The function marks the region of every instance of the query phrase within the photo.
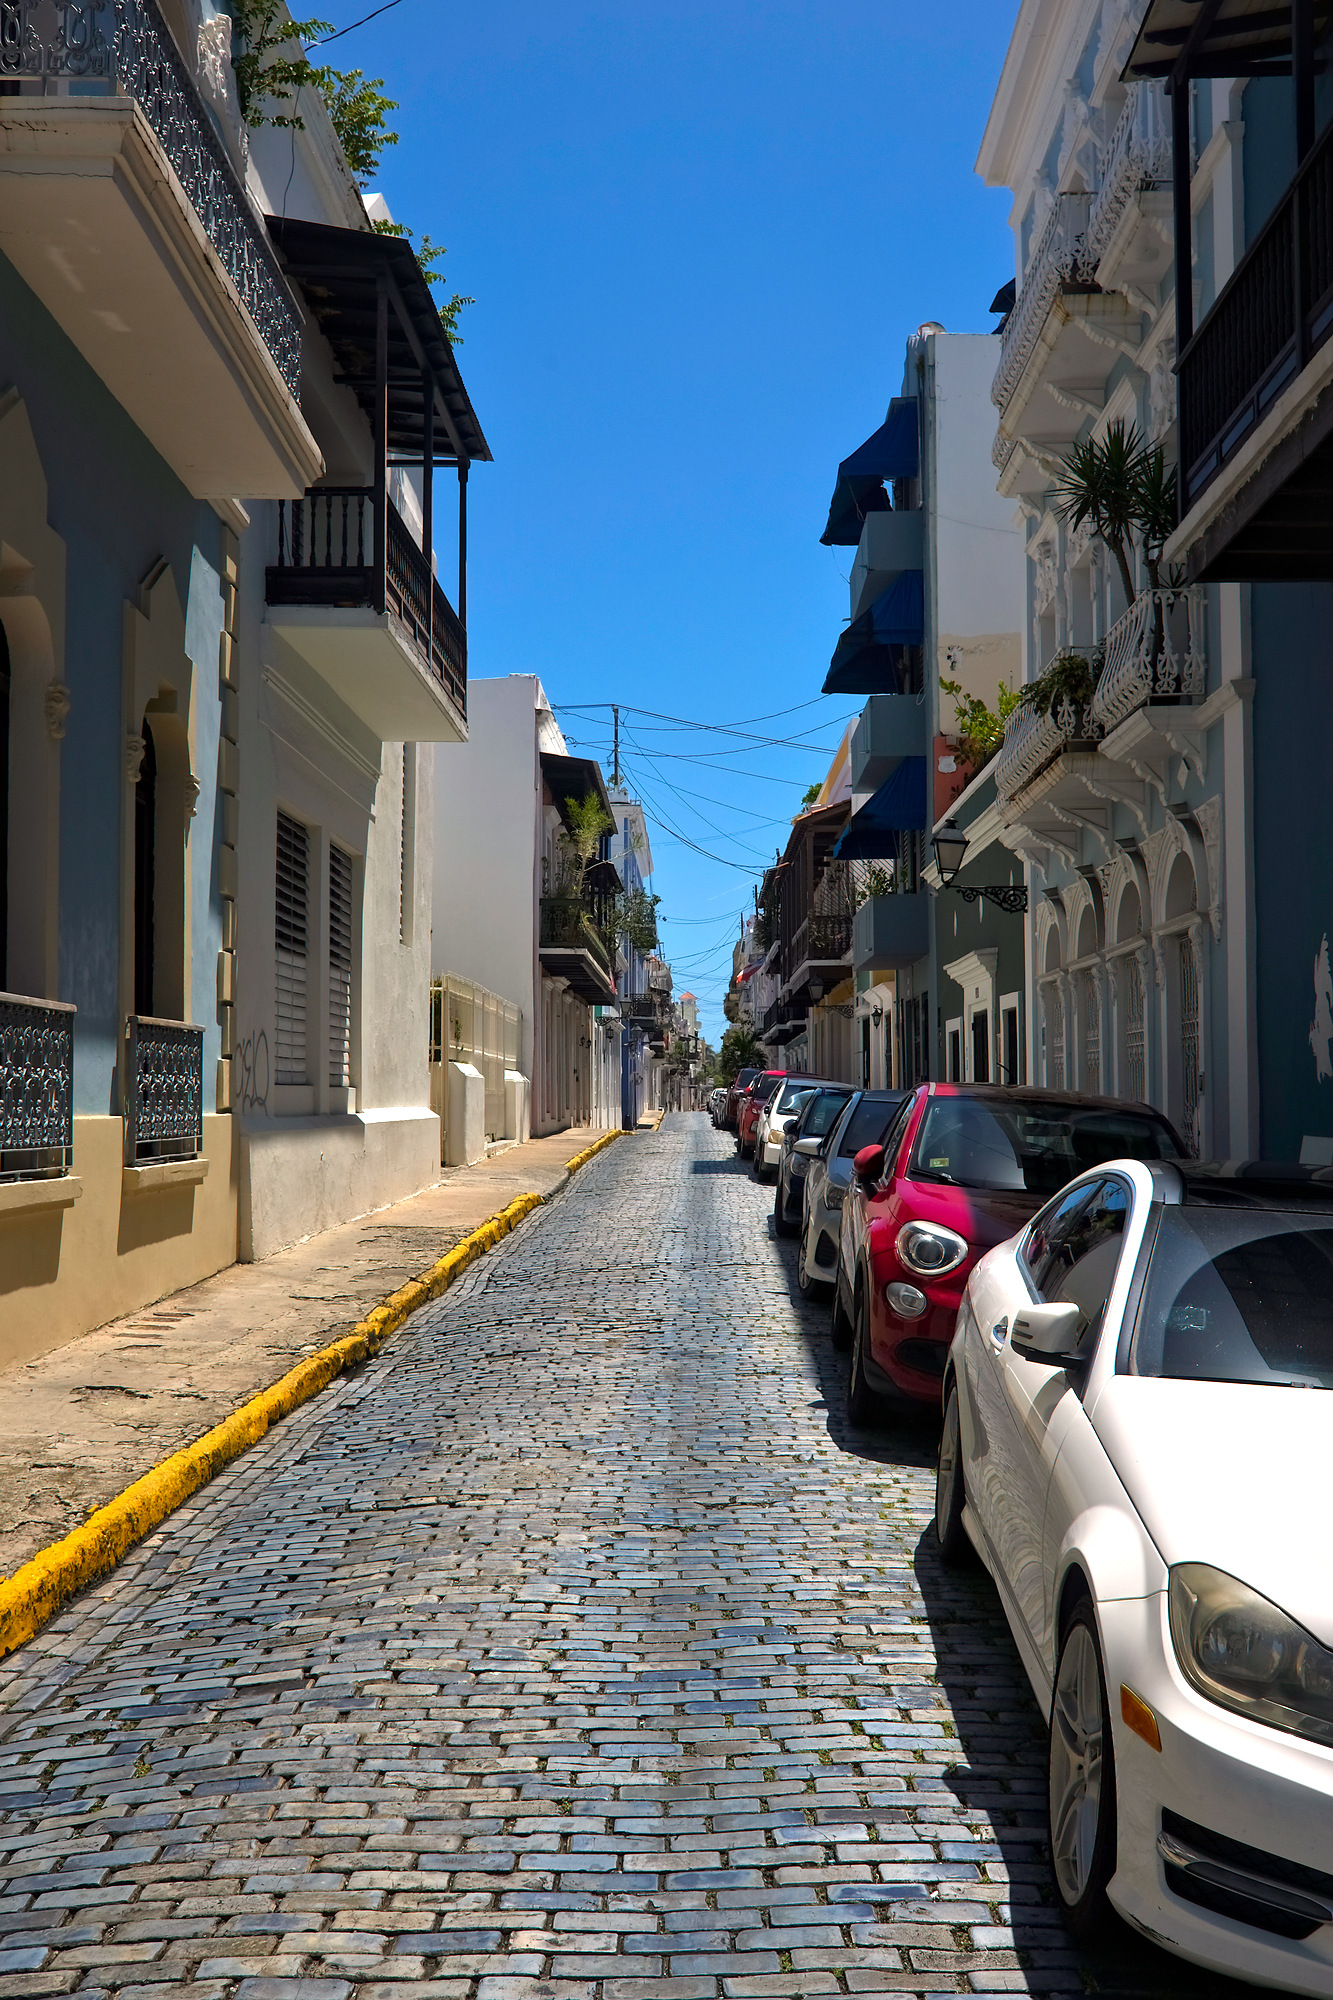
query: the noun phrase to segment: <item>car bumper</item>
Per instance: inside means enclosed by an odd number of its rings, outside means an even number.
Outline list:
[[[925,1287],[929,1303],[926,1313],[913,1320],[894,1314],[883,1298],[883,1280],[876,1279],[881,1291],[872,1336],[872,1358],[894,1394],[938,1407],[948,1353],[955,1331],[960,1294],[941,1296],[942,1286]],[[909,1274],[903,1272],[901,1281],[912,1282]]]
[[[783,1134],[779,1132],[766,1138],[762,1151],[761,1163],[765,1169],[777,1169],[781,1164],[783,1148]]]
[[[1200,1905],[1186,1891],[1190,1876],[1169,1866],[1159,1847],[1163,1811],[1209,1834],[1327,1878],[1333,1890],[1333,1750],[1245,1720],[1203,1699],[1182,1679],[1171,1649],[1164,1594],[1099,1605],[1117,1772],[1118,1858],[1108,1895],[1116,1908],[1135,1928],[1200,1966],[1279,1991],[1312,1995],[1333,1993],[1333,1921],[1320,1923],[1304,1938],[1287,1937]],[[1119,1711],[1122,1683],[1146,1701],[1157,1719],[1163,1749],[1158,1753],[1123,1724]],[[1262,1865],[1239,1865],[1229,1859],[1226,1873],[1263,1885]],[[1295,1885],[1298,1896],[1333,1906],[1333,1895],[1308,1883]]]

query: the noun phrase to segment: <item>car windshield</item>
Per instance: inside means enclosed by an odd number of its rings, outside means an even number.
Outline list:
[[[1267,1211],[1169,1207],[1162,1212],[1130,1358],[1132,1372],[1149,1376],[1333,1389],[1333,1225],[1317,1216]]]
[[[799,1127],[799,1136],[823,1139],[829,1133],[846,1106],[849,1093],[833,1091],[821,1091],[816,1093],[806,1106]]]
[[[785,1080],[782,1076],[763,1076],[755,1085],[751,1096],[758,1102],[767,1106]]]
[[[916,1140],[909,1177],[977,1188],[1054,1193],[1087,1168],[1118,1158],[1174,1161],[1182,1157],[1165,1122],[1146,1114],[1027,1100],[994,1101],[946,1094],[931,1099]]]
[[[742,1068],[737,1074],[735,1086],[738,1091],[744,1091],[754,1079],[758,1072],[752,1068]]]
[[[815,1088],[807,1082],[792,1079],[787,1081],[781,1090],[773,1107],[774,1114],[789,1113],[803,1104]]]
[[[848,1119],[838,1147],[838,1157],[843,1158],[852,1157],[865,1146],[882,1144],[902,1100],[896,1097],[892,1099],[867,1098],[858,1103]]]

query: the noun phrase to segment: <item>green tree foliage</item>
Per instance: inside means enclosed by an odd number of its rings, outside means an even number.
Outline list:
[[[297,20],[280,19],[282,0],[232,0],[237,34],[233,62],[242,117],[251,128],[270,126],[304,129],[298,106],[299,91],[308,87],[318,92],[327,109],[349,167],[362,191],[378,172],[384,150],[399,143],[399,134],[390,126],[389,115],[400,107],[384,93],[384,78],[310,63],[303,46],[333,31],[329,22],[313,17]],[[411,241],[425,280],[433,288],[445,284],[440,265],[448,251],[423,234],[419,246],[405,225],[380,221],[376,229]],[[460,310],[476,301],[457,292],[438,306],[442,328],[452,345],[462,345],[457,329]]]
[[[760,1066],[765,1053],[753,1032],[738,1026],[728,1027],[723,1036],[718,1056],[718,1073],[721,1081],[730,1084],[742,1068]]]
[[[384,78],[366,78],[359,68],[346,72],[323,66],[312,69],[312,79],[328,110],[350,170],[363,190],[379,171],[383,150],[399,143],[399,134],[388,126],[388,114],[398,109],[398,103],[383,93]]]
[[[1136,426],[1117,419],[1102,438],[1089,438],[1074,445],[1064,458],[1056,491],[1058,508],[1073,529],[1088,521],[1116,561],[1127,603],[1132,603],[1136,594],[1129,557],[1136,538],[1141,542],[1152,587],[1160,587],[1160,549],[1176,524],[1176,470],[1167,468],[1161,447],[1147,448]]]
[[[817,782],[809,786],[802,797],[801,803],[803,808],[812,807],[818,800],[822,787],[822,782]]]
[[[978,697],[964,694],[961,683],[941,677],[940,684],[942,692],[954,700],[960,746],[964,757],[975,776],[998,751],[1002,745],[1006,720],[1022,702],[1022,692],[1012,692],[1001,683],[997,686],[997,708],[993,711]]]

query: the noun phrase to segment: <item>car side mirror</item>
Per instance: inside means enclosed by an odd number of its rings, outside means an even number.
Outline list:
[[[1087,1324],[1079,1306],[1075,1302],[1064,1301],[1051,1303],[1043,1302],[1022,1308],[1014,1315],[1010,1337],[1013,1350],[1031,1361],[1057,1365],[1077,1362],[1083,1358],[1080,1345]]]
[[[814,1159],[819,1157],[822,1149],[823,1141],[812,1136],[797,1138],[793,1145],[793,1151],[808,1159]]]
[[[865,1146],[856,1153],[853,1163],[854,1172],[858,1180],[867,1187],[873,1186],[878,1182],[883,1170],[885,1151],[883,1144]]]

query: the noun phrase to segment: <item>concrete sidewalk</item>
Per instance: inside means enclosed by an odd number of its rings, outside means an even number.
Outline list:
[[[0,1578],[8,1575],[174,1451],[197,1438],[303,1357],[331,1343],[404,1283],[424,1272],[465,1235],[527,1190],[549,1196],[566,1184],[569,1160],[600,1135],[579,1127],[503,1151],[476,1167],[445,1170],[438,1184],[407,1200],[319,1235],[258,1264],[232,1266],[212,1278],[0,1375]]]

